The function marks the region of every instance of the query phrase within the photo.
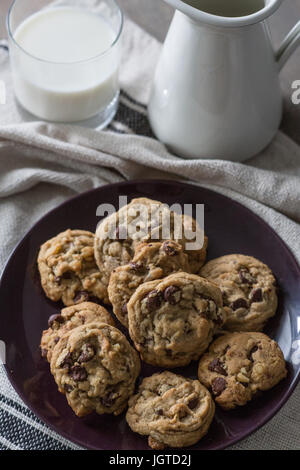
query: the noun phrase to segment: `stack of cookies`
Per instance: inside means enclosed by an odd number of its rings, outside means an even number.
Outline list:
[[[149,446],[155,448],[192,446],[207,433],[215,413],[215,402],[225,410],[246,404],[259,391],[270,389],[287,375],[283,355],[277,343],[261,332],[268,319],[275,315],[277,307],[277,285],[271,270],[263,263],[250,256],[231,254],[205,263],[208,238],[202,233],[203,244],[197,249],[188,249],[191,241],[186,232],[201,233],[200,227],[190,216],[180,215],[168,209],[158,201],[141,198],[133,201],[105,219],[100,223],[95,234],[81,230],[67,230],[43,244],[37,257],[42,286],[47,296],[54,301],[62,300],[66,307],[59,313],[49,318],[49,328],[43,332],[41,343],[42,356],[50,362],[51,371],[61,393],[65,394],[69,404],[79,417],[92,412],[120,414],[128,405],[126,418],[131,430],[148,437]],[[191,361],[199,360],[198,380],[186,378],[166,370],[143,379],[135,395],[135,384],[141,368],[140,359],[148,364],[165,369],[187,366]],[[99,302],[112,306],[115,320],[110,314]],[[168,224],[168,239],[163,235]],[[129,333],[125,336],[120,330],[125,328]],[[139,217],[138,228],[136,222],[137,213]]]

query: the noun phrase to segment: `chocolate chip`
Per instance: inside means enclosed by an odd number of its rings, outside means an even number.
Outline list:
[[[215,324],[219,326],[223,325],[223,317],[217,314],[217,318],[213,320]]]
[[[255,281],[255,280],[248,270],[249,269],[244,268],[239,271],[239,277],[242,283],[250,284],[250,285],[254,283]]]
[[[57,344],[60,339],[59,337],[55,337],[54,339],[54,343]]]
[[[87,362],[91,360],[95,355],[95,351],[92,345],[90,344],[84,344],[82,348],[81,353],[77,360],[80,363]]]
[[[234,310],[234,311],[240,308],[248,308],[248,304],[245,298],[239,298],[235,300],[231,305],[232,310]]]
[[[65,384],[64,387],[64,391],[65,389],[66,393],[71,393],[69,392],[73,391],[73,387],[69,384]]]
[[[147,296],[147,307],[149,311],[154,311],[160,307],[162,300],[162,293],[156,290],[152,290]]]
[[[113,392],[109,392],[106,396],[102,397],[101,400],[102,404],[106,407],[111,407],[114,403],[116,400],[115,393]]]
[[[63,279],[66,280],[72,279],[72,273],[71,271],[67,271],[60,276],[55,276],[55,282],[60,283]]]
[[[70,352],[69,351],[59,365],[60,368],[66,368],[70,369],[70,368],[73,364],[72,356]]]
[[[89,299],[89,295],[87,291],[80,291],[78,292],[77,292],[73,300],[75,304],[76,304],[88,301]]]
[[[169,256],[174,256],[178,254],[178,250],[175,248],[174,243],[170,242],[164,242],[163,247],[163,251]]]
[[[179,410],[179,414],[178,412],[179,418],[180,419],[182,419],[186,417],[187,415],[187,410],[183,408],[182,408],[180,409]]]
[[[156,414],[160,416],[164,416],[162,415],[164,414],[162,409],[158,409],[157,411],[156,409]]]
[[[252,362],[254,361],[252,355],[258,350],[258,346],[256,345],[254,345],[251,349],[248,354],[248,359]]]
[[[221,374],[225,376],[227,376],[227,373],[223,366],[223,365],[219,359],[217,358],[210,362],[209,366],[208,364],[208,369],[213,372],[215,372]]]
[[[164,297],[165,301],[169,302],[171,305],[175,305],[176,304],[180,301],[181,297],[181,292],[179,287],[175,286],[170,286],[166,288],[164,292]]]
[[[227,384],[226,380],[221,377],[216,377],[212,382],[212,391],[215,396],[218,396],[222,394],[222,393],[226,388]]]
[[[192,303],[192,306],[197,313],[199,313],[199,311],[195,303]]]
[[[70,374],[72,378],[75,382],[78,382],[85,381],[88,375],[86,370],[82,366],[76,365],[72,367],[71,370]]]
[[[133,262],[130,263],[130,268],[135,272],[140,274],[144,274],[146,272],[146,268],[145,267],[142,263],[138,262],[139,263]]]
[[[144,348],[150,343],[150,339],[146,338],[142,338],[144,339],[139,343],[142,348]]]
[[[58,314],[53,314],[55,315],[51,315],[48,320],[48,326],[51,327],[52,327],[53,323],[55,322],[60,323],[60,324],[64,322],[64,317],[62,315]]]
[[[199,314],[200,317],[206,320],[210,320],[209,314],[210,313],[206,311],[202,312],[199,312],[199,310],[197,310],[197,309],[193,304],[193,306],[195,309]]]
[[[184,332],[185,334],[189,334],[193,331],[189,322],[185,322],[184,327]]]
[[[192,399],[188,402],[188,407],[192,410],[196,408],[199,402],[199,399],[196,397]]]
[[[228,300],[227,294],[226,291],[221,291],[222,293],[223,303],[225,304]]]
[[[63,273],[62,278],[66,280],[68,280],[72,278],[72,273],[71,271],[67,271]]]
[[[252,290],[251,295],[250,293],[251,301],[255,303],[258,302],[262,302],[263,300],[263,296],[261,287],[256,289]]]

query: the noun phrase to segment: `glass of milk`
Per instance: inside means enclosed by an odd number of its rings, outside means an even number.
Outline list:
[[[10,9],[7,20],[10,45],[10,51],[15,95],[19,103],[26,111],[43,120],[66,123],[84,121],[97,115],[97,128],[103,128],[112,120],[117,110],[119,93],[118,72],[120,61],[120,40],[123,24],[122,12],[114,0],[61,0],[57,1],[37,0],[15,0]]]

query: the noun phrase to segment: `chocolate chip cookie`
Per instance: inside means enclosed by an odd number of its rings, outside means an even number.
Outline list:
[[[238,254],[233,254],[218,258],[208,262],[200,271],[200,275],[218,284],[222,292],[223,296],[224,309],[226,310],[227,318],[224,328],[230,331],[258,331],[262,330],[267,320],[275,315],[278,301],[277,298],[276,281],[270,269],[262,262],[252,257]]]
[[[129,264],[116,268],[111,275],[108,287],[108,291],[109,299],[113,307],[113,311],[119,320],[124,326],[128,327],[127,308],[127,304],[130,298],[135,291],[142,283],[162,278],[174,272],[182,270],[186,272],[190,271],[188,256],[185,254],[181,245],[171,240],[163,242],[144,243],[139,245],[132,260]]]
[[[65,305],[68,306],[95,298],[108,302],[107,287],[102,281],[102,276],[96,264],[94,256],[94,235],[90,232],[82,230],[69,230],[59,234],[42,245],[39,252],[38,259],[38,266],[40,274],[42,286],[47,297],[54,301],[62,300]]]
[[[65,394],[69,404],[77,416],[81,417],[95,411],[99,414],[110,413],[118,415],[126,408],[129,397],[134,393],[135,382],[140,372],[140,363],[138,355],[121,332],[112,326],[102,323],[92,323],[80,326],[66,333],[59,341],[53,350],[51,362],[51,371],[61,393]]]
[[[95,239],[95,256],[97,264],[102,275],[102,280],[107,287],[108,285],[110,276],[113,270],[120,266],[128,264],[132,260],[137,245],[142,242],[156,242],[171,239],[181,244],[189,259],[189,264],[193,273],[197,273],[205,261],[207,244],[207,239],[196,221],[191,217],[187,215],[181,215],[169,210],[163,203],[146,198],[133,199],[128,205],[123,207],[117,212],[112,214],[104,219],[97,227]],[[196,249],[193,244],[193,233],[198,242],[199,242]]]
[[[159,374],[155,374],[144,379],[139,388],[138,393],[130,398],[126,419],[131,429],[139,434],[148,436],[148,442],[150,447],[158,450],[163,449],[167,446],[172,447],[178,447],[191,446],[200,440],[207,432],[214,416],[215,406],[210,394],[206,388],[197,380],[192,380],[166,371]]]
[[[196,275],[179,272],[160,280],[151,281],[143,284],[136,290],[127,305],[128,310],[129,332],[132,339],[143,360],[152,365],[169,368],[188,365],[190,361],[198,359],[207,348],[212,339],[215,332],[223,325],[224,315],[221,291],[216,285]]]
[[[233,333],[228,333],[214,341],[210,347],[208,352],[200,359],[198,371],[199,380],[207,387],[211,390],[216,402],[224,409],[232,409],[238,406],[245,405],[259,391],[264,391],[273,387],[286,376],[287,372],[284,358],[281,350],[277,343],[264,334],[257,332],[235,332]]]
[[[41,350],[42,357],[46,358],[49,362],[51,361],[52,351],[55,346],[63,335],[69,331],[79,326],[93,322],[105,323],[114,326],[114,322],[111,316],[105,308],[97,304],[90,302],[85,302],[62,309],[59,314],[54,314],[49,318],[48,323],[49,328],[43,331],[40,348]]]

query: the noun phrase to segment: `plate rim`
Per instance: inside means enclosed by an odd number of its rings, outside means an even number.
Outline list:
[[[297,272],[300,278],[300,266],[292,250],[286,243],[277,233],[262,217],[240,202],[222,193],[193,182],[178,181],[171,179],[148,179],[144,178],[105,184],[88,190],[72,196],[51,209],[38,219],[25,233],[10,253],[1,273],[0,280],[0,293],[5,276],[8,269],[13,260],[16,253],[30,234],[36,229],[39,224],[51,214],[72,202],[108,187],[112,188],[122,186],[144,184],[173,184],[183,187],[193,187],[196,189],[202,189],[220,197],[250,213],[255,218],[274,236],[285,249],[285,253],[289,255],[292,259]],[[296,374],[289,388],[270,412],[267,412],[258,424],[251,425],[242,437],[230,438],[225,445],[221,444],[217,446],[214,450],[222,450],[227,448],[242,441],[260,429],[274,417],[287,402],[293,393],[300,380],[300,365]],[[5,363],[2,367],[9,382],[13,387],[15,391],[32,413],[40,419],[43,425],[47,426],[54,432],[68,441],[87,450],[105,450],[93,445],[88,445],[75,436],[71,436],[65,431],[57,430],[56,426],[48,421],[46,417],[42,416],[28,401],[24,394],[15,381],[13,374]],[[192,448],[178,448],[177,450],[187,449],[189,451],[204,451]],[[113,449],[115,450],[126,451],[121,449]],[[131,450],[136,451],[136,449]]]

